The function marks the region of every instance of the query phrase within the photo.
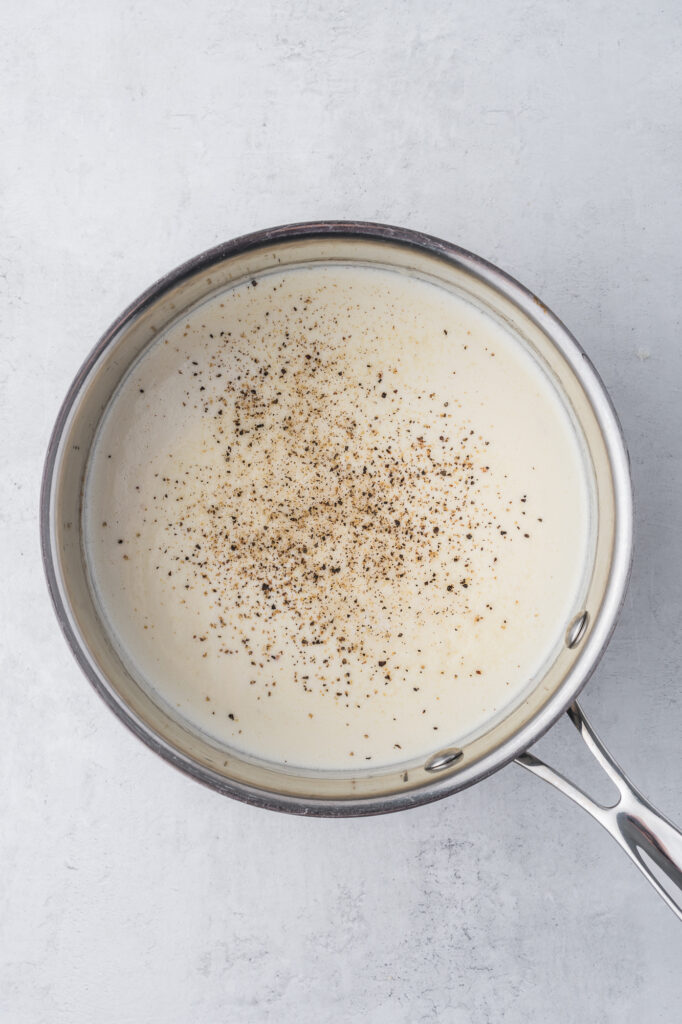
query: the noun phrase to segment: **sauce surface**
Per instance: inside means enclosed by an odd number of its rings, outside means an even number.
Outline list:
[[[443,288],[390,271],[331,265],[275,272],[212,297],[160,336],[124,380],[104,418],[90,461],[84,503],[86,550],[95,591],[112,632],[138,676],[180,715],[223,743],[267,760],[325,769],[374,767],[430,753],[470,735],[520,696],[558,647],[577,605],[589,551],[589,487],[577,436],[554,387],[519,341],[486,314]]]

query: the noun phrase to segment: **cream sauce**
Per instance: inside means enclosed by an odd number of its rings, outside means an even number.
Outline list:
[[[161,335],[125,379],[106,414],[90,460],[84,503],[86,548],[95,591],[116,640],[141,679],[180,715],[224,744],[266,759],[322,769],[374,767],[426,754],[469,736],[520,696],[558,646],[577,604],[589,551],[589,486],[577,435],[554,386],[518,339],[475,306],[438,286],[389,271],[328,265],[272,273],[211,298]]]

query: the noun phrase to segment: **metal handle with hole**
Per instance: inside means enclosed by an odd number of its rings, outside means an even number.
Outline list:
[[[524,753],[516,759],[518,763],[554,786],[588,812],[609,832],[640,870],[674,913],[682,921],[682,832],[654,808],[630,782],[610,755],[590,726],[578,704],[574,702],[567,713],[593,755],[618,789],[620,796],[614,805],[607,806],[597,803],[561,774],[530,753]],[[670,893],[661,884],[641,855],[646,854],[665,874],[672,884]]]

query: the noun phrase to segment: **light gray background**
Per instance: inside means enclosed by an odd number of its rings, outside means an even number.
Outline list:
[[[356,821],[302,820],[250,809],[215,795],[171,770],[124,730],[89,688],[66,649],[49,605],[38,552],[37,507],[41,465],[51,425],[69,382],[99,333],[140,290],[186,257],[239,233],[281,222],[331,217],[383,220],[438,234],[493,260],[535,290],[569,325],[593,358],[618,407],[631,452],[637,503],[635,571],[620,625],[583,702],[595,725],[643,791],[681,821],[682,424],[681,68],[682,20],[677,2],[362,2],[164,2],[8,0],[3,4],[0,157],[4,198],[0,224],[2,501],[0,823],[0,1021],[5,1024],[264,1022],[276,1024],[560,1021],[675,1022],[680,1020],[682,928],[613,843],[581,810],[515,766],[451,800],[396,816]],[[561,724],[540,744],[541,752],[582,773],[577,735]]]

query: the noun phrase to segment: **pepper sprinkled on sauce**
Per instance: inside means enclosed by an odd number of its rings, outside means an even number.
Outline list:
[[[182,473],[160,479],[166,517],[161,554],[172,561],[185,589],[208,591],[215,613],[209,628],[219,634],[221,617],[237,611],[245,642],[258,624],[259,641],[249,645],[256,663],[268,662],[280,635],[280,617],[286,616],[290,642],[302,667],[315,663],[314,685],[310,673],[301,674],[300,685],[346,698],[360,666],[364,683],[402,686],[408,669],[383,671],[389,659],[374,660],[364,641],[368,631],[389,648],[406,609],[420,622],[424,592],[429,589],[429,613],[447,622],[477,621],[490,612],[472,604],[467,593],[475,575],[470,542],[487,555],[486,568],[491,570],[500,522],[487,503],[479,481],[489,472],[487,442],[457,410],[456,386],[448,385],[449,402],[439,392],[421,390],[409,397],[423,403],[418,420],[405,417],[400,386],[385,390],[397,368],[378,361],[359,366],[349,359],[335,323],[327,323],[323,304],[306,294],[282,308],[272,292],[272,307],[263,311],[271,326],[256,324],[257,345],[247,331],[223,335],[219,345],[206,345],[203,359],[188,359],[186,403],[204,413],[207,445],[222,457],[184,465]],[[409,608],[387,601],[386,591],[398,586]],[[325,646],[326,664],[311,656],[311,648]],[[264,673],[260,683],[269,694],[272,688]],[[233,649],[223,644],[221,654],[229,655]],[[436,423],[438,434],[424,432]]]

